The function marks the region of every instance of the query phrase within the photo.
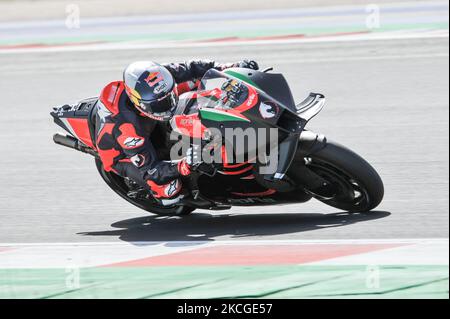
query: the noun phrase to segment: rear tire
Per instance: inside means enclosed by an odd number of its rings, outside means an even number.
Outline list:
[[[109,187],[117,194],[128,202],[139,208],[158,215],[165,216],[183,216],[188,215],[195,210],[191,207],[181,206],[170,206],[166,207],[153,203],[148,200],[144,200],[132,198],[127,195],[129,189],[123,178],[113,172],[106,172],[103,168],[103,166],[100,160],[96,159],[96,166],[99,173],[102,178]]]
[[[315,198],[329,205],[350,212],[364,212],[372,210],[380,204],[384,195],[384,185],[379,175],[371,165],[356,153],[349,149],[335,142],[327,141],[325,147],[314,153],[307,156],[305,160],[307,167],[333,184],[338,187],[339,191],[335,198],[327,200],[319,198]]]

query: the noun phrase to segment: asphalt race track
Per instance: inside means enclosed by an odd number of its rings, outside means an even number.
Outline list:
[[[0,88],[1,92],[0,141],[1,148],[0,239],[2,243],[132,241],[210,240],[360,239],[366,238],[449,238],[448,136],[449,130],[449,84],[448,37],[413,39],[339,42],[214,46],[188,48],[38,53],[5,53],[0,55]],[[385,182],[386,193],[384,201],[374,212],[352,215],[341,212],[315,201],[300,205],[259,208],[236,208],[223,212],[198,211],[185,219],[157,217],[135,208],[118,197],[103,183],[94,166],[93,159],[88,156],[53,144],[52,135],[57,129],[48,115],[51,107],[98,94],[107,82],[121,78],[121,70],[130,61],[144,59],[163,61],[180,61],[196,57],[210,58],[225,62],[254,57],[264,67],[273,66],[276,71],[284,73],[298,101],[312,91],[324,93],[328,99],[326,107],[309,127],[353,149],[375,166]]]

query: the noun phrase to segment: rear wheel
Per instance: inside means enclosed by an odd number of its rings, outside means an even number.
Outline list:
[[[336,143],[328,141],[325,147],[311,155],[305,158],[305,163],[308,168],[318,175],[332,184],[338,193],[331,199],[316,198],[326,204],[346,211],[355,212],[369,211],[377,207],[383,199],[384,193],[384,188],[383,183],[380,177],[373,167],[361,157],[349,149]]]
[[[97,159],[96,164],[97,169],[102,178],[105,182],[114,192],[127,201],[135,206],[139,208],[158,215],[167,216],[181,216],[190,214],[194,209],[190,207],[182,206],[164,206],[160,205],[155,201],[150,198],[141,198],[137,197],[135,198],[128,195],[131,190],[129,186],[126,182],[124,178],[118,175],[113,172],[106,172],[103,168],[101,161]]]

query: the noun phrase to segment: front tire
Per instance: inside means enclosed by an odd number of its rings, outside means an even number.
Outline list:
[[[323,148],[305,157],[305,165],[314,172],[334,185],[338,191],[335,197],[331,199],[324,199],[317,197],[317,199],[330,206],[350,212],[365,212],[375,209],[381,202],[384,195],[384,185],[379,175],[371,165],[356,153],[349,149],[337,143],[328,141]]]
[[[188,215],[195,210],[190,207],[182,206],[178,206],[166,207],[150,201],[136,198],[132,198],[128,196],[129,188],[125,182],[124,178],[118,175],[113,172],[107,172],[103,169],[103,165],[99,159],[96,159],[96,166],[99,173],[102,178],[109,187],[117,194],[128,202],[139,208],[158,215],[165,216],[181,216]]]

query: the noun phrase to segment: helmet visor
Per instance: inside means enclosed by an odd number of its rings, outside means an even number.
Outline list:
[[[149,102],[142,100],[139,101],[139,105],[136,105],[140,111],[147,115],[151,117],[164,117],[164,119],[169,119],[174,113],[176,109],[178,101],[178,97],[173,91],[166,96],[158,100]]]

